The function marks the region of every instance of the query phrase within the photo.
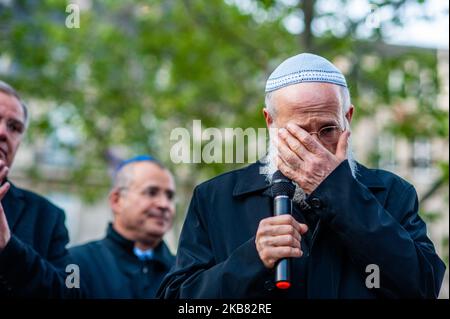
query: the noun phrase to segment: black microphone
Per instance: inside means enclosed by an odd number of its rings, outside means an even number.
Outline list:
[[[295,186],[290,179],[285,176],[278,170],[273,175],[271,188],[272,192],[274,207],[273,205],[274,216],[277,216],[285,214],[292,214],[292,199],[295,192]],[[276,267],[275,280],[275,286],[280,289],[287,289],[291,286],[290,275],[290,258],[283,258],[278,260],[275,266]]]

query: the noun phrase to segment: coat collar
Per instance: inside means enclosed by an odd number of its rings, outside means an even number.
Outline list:
[[[379,178],[376,172],[376,170],[370,169],[361,164],[357,162],[357,166],[356,179],[370,189],[386,189],[387,187],[385,183]]]
[[[242,169],[240,174],[237,175],[237,180],[238,179],[233,191],[233,196],[236,197],[244,195],[255,192],[264,191],[268,189],[270,185],[266,179],[265,175],[260,173],[260,168],[262,168],[262,163],[258,161]]]
[[[134,246],[134,242],[125,238],[120,234],[113,228],[112,223],[109,223],[107,231],[106,239],[121,247],[129,254],[137,258],[133,251]],[[162,240],[159,245],[155,248],[153,252],[153,256],[152,260],[160,262],[168,268],[172,267],[172,261],[173,257],[165,243]]]
[[[113,228],[112,223],[109,223],[108,226],[107,230],[106,239],[121,247],[130,254],[133,254],[134,242],[130,240],[127,239],[120,234]]]
[[[19,188],[14,185],[11,181],[7,180],[11,184],[10,188],[6,194],[2,201],[2,205],[4,209],[6,218],[10,229],[13,230],[21,215],[23,214],[25,205],[25,196],[23,191]]]
[[[263,191],[264,194],[268,193],[270,184],[266,179],[264,174],[259,173],[263,164],[259,161],[256,162],[242,169],[240,174],[237,175],[237,182],[233,191],[233,196],[237,197],[256,192]],[[356,179],[370,189],[385,189],[386,186],[381,179],[377,176],[376,172],[358,163],[357,164],[357,168]]]

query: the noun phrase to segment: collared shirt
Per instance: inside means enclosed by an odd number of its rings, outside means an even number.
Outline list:
[[[133,253],[137,256],[138,259],[142,261],[151,260],[153,259],[153,249],[143,250],[139,249],[138,247],[134,247],[133,249]]]

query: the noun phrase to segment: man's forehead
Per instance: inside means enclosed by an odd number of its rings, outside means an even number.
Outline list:
[[[139,161],[127,165],[124,169],[130,169],[132,172],[132,179],[136,182],[140,184],[150,185],[151,184],[156,185],[160,184],[164,182],[168,182],[169,184],[173,184],[173,178],[170,172],[166,169],[160,166],[156,163],[151,161]]]
[[[294,103],[303,101],[312,103],[313,105],[315,101],[327,101],[340,103],[341,99],[341,94],[339,86],[333,84],[325,83],[299,83],[301,84],[296,84],[285,87],[273,92],[274,95],[278,100],[290,102]]]
[[[12,117],[16,120],[23,122],[25,116],[24,111],[19,100],[14,96],[1,91],[0,92],[0,111],[2,115],[6,115],[10,117]]]

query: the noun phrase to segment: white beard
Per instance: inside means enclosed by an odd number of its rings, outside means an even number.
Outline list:
[[[270,134],[269,146],[267,156],[260,161],[264,164],[260,169],[260,174],[266,175],[266,180],[270,183],[272,183],[272,178],[274,173],[278,170],[277,165],[277,157],[278,149],[277,151],[276,143],[272,137],[274,135],[276,136],[276,132],[275,134]],[[303,189],[295,182],[294,183],[296,187],[295,192],[293,198],[293,202],[301,206],[307,206],[305,199],[307,195]],[[357,170],[357,164],[354,158],[351,146],[351,136],[348,142],[347,154],[347,158],[352,174],[355,179]]]

